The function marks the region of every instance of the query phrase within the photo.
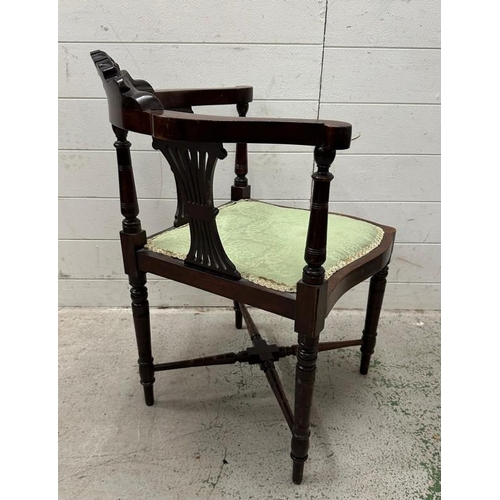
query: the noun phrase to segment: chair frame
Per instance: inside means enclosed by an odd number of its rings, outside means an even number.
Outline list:
[[[147,406],[154,405],[153,386],[157,372],[181,368],[244,362],[261,365],[292,433],[291,456],[293,463],[292,481],[297,484],[302,483],[304,464],[308,457],[310,430],[310,416],[318,352],[352,346],[361,346],[360,373],[367,374],[376,341],[378,324],[395,236],[395,228],[368,221],[382,228],[384,233],[381,243],[373,250],[325,279],[325,270],[329,190],[333,175],[328,171],[338,150],[350,148],[351,125],[344,122],[321,120],[284,120],[245,117],[254,94],[252,87],[173,90],[155,90],[147,81],[134,79],[104,52],[98,50],[91,53],[107,95],[110,122],[116,138],[115,146],[118,166],[121,212],[124,218],[120,235],[125,273],[129,276],[133,318],[139,355],[139,372]],[[215,223],[218,210],[213,204],[212,183],[216,161],[226,156],[223,143],[236,143],[235,178],[231,191],[231,201],[249,199],[247,143],[300,144],[314,146],[314,159],[318,169],[312,174],[313,186],[302,279],[297,284],[296,293],[281,292],[260,286],[242,278],[224,250]],[[153,363],[148,295],[146,284],[147,273],[165,277],[231,299],[234,305],[236,329],[241,329],[245,320],[252,344],[247,350],[175,362]],[[165,155],[174,173],[178,196],[174,228],[189,223],[191,234],[191,251],[184,261],[144,249],[147,237],[138,217],[139,209],[130,154],[131,143],[127,139],[129,131],[150,135],[153,139],[153,146]],[[350,289],[370,277],[370,281],[364,330],[360,339],[334,342],[318,342],[326,318],[340,297]],[[266,344],[249,313],[247,304],[293,320],[298,343],[287,347]],[[281,358],[290,355],[297,357],[294,408],[289,403],[274,364]],[[222,117],[193,114],[192,106],[235,104],[239,117]]]

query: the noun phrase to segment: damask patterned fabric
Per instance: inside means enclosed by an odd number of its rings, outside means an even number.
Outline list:
[[[250,281],[276,290],[292,292],[296,291],[296,283],[302,278],[302,270],[305,265],[304,256],[309,217],[309,210],[282,207],[254,200],[242,200],[221,207],[220,212],[216,219],[219,233],[227,255],[244,278]],[[372,224],[336,214],[328,214],[328,225],[327,259],[324,265],[327,278],[343,267],[365,255],[379,245],[384,234],[382,229]],[[149,250],[181,259],[186,258],[190,245],[190,234],[188,225],[169,230],[149,239],[146,246]]]

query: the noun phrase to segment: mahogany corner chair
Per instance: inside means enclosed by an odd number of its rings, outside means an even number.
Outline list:
[[[261,365],[291,431],[292,480],[297,484],[301,483],[309,448],[311,408],[318,352],[352,346],[361,346],[361,374],[367,374],[377,335],[377,329],[395,235],[394,228],[344,215],[328,213],[329,188],[333,175],[328,171],[338,150],[349,149],[352,125],[340,121],[246,118],[253,92],[252,87],[173,90],[155,90],[147,81],[134,79],[104,52],[98,50],[90,52],[107,95],[110,121],[117,140],[114,144],[117,156],[121,212],[124,217],[120,234],[124,266],[131,288],[132,310],[139,355],[139,372],[147,406],[154,404],[153,386],[156,372],[172,369],[243,362]],[[153,363],[146,272],[161,276],[234,300],[235,326],[240,330],[244,318],[253,346],[245,350],[177,362]],[[317,170],[312,174],[313,184],[310,210],[281,207],[251,199],[247,175],[247,143],[297,144],[313,146]],[[130,153],[129,131],[152,136],[152,147],[162,152],[173,171],[177,192],[177,209],[172,227],[149,237],[141,226]],[[340,297],[351,288],[371,277],[362,339],[320,343],[319,338],[327,316]],[[266,344],[247,310],[247,304],[293,320],[299,343],[286,347]],[[212,185],[216,161],[227,156],[223,143],[236,143],[235,177],[230,202],[217,209],[214,205]],[[297,357],[294,409],[290,406],[274,365],[279,359],[290,355]],[[221,117],[193,114],[192,106],[235,104],[240,117]]]

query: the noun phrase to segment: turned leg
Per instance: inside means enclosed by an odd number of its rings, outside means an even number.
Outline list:
[[[317,354],[318,352],[318,337],[314,338],[307,337],[303,335],[299,335],[297,356],[296,375],[294,424],[292,434],[293,434],[291,446],[291,457],[293,461],[293,470],[292,479],[295,484],[299,484],[302,482],[304,466],[308,456],[310,429],[310,416],[315,378]]]
[[[334,176],[328,171],[337,153],[326,144],[315,148],[314,158],[318,168],[312,175],[313,183],[309,221],[304,257],[306,265],[303,269],[302,280],[297,283],[297,307],[295,323],[295,330],[298,334],[297,362],[296,371],[294,421],[292,433],[291,456],[293,463],[292,481],[296,484],[301,484],[303,476],[304,466],[308,456],[310,429],[310,415],[312,403],[318,351],[319,336],[324,327],[324,323],[327,313],[327,283],[324,279],[326,270],[322,267],[326,257],[329,196],[330,183]]]
[[[153,382],[155,381],[151,343],[150,324],[148,294],[146,285],[146,277],[143,272],[139,277],[129,277],[131,288],[132,310],[138,350],[139,356],[138,362],[139,366],[140,380],[143,386],[146,405],[150,406],[154,404]]]
[[[116,149],[120,190],[120,206],[121,212],[124,217],[120,234],[125,271],[129,276],[129,281],[131,288],[132,310],[139,354],[139,369],[141,381],[144,389],[146,403],[149,407],[154,404],[153,388],[154,376],[153,359],[151,353],[151,344],[148,295],[146,285],[146,274],[138,270],[136,251],[144,246],[146,242],[146,232],[142,230],[141,223],[138,218],[139,210],[130,152],[131,143],[127,139],[128,131],[112,125],[117,140],[114,144]]]
[[[387,266],[371,277],[367,305],[365,324],[362,339],[360,373],[366,375],[368,372],[371,355],[373,354],[376,342],[377,329],[381,310],[384,296],[388,272]]]
[[[238,329],[242,329],[242,315],[239,304],[237,301],[234,301],[234,308],[233,306],[235,313],[235,327]]]

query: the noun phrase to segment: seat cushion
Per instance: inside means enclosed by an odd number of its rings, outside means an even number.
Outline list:
[[[309,210],[282,207],[254,200],[243,200],[222,206],[216,220],[222,243],[228,256],[245,279],[260,285],[280,291],[294,292],[305,265],[304,256],[309,217]],[[328,225],[327,259],[323,265],[326,271],[327,278],[340,269],[365,255],[379,245],[385,232],[378,226],[342,215],[328,214]],[[190,234],[188,224],[181,227],[170,229],[149,239],[146,246],[149,250],[184,260],[189,250],[190,244]]]

